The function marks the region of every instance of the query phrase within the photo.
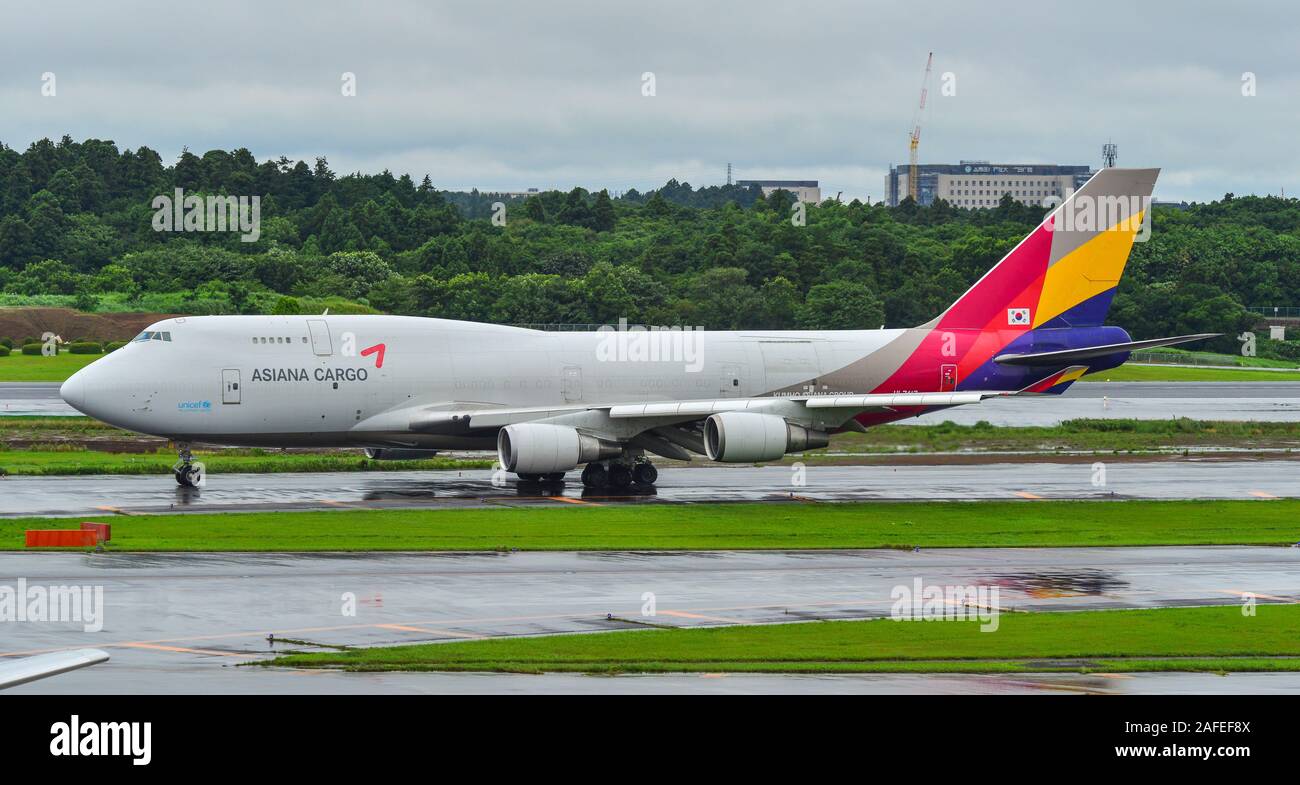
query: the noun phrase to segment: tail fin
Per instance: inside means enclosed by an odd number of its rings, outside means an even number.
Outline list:
[[[1136,237],[1148,232],[1150,198],[1159,169],[1107,169],[1098,172],[1080,189],[1067,197],[1042,223],[930,325],[940,329],[1027,330],[1040,327],[1084,327],[1102,325]]]

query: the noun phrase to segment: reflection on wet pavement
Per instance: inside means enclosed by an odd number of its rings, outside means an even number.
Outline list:
[[[1082,569],[1067,571],[1044,571],[1027,573],[996,575],[993,582],[1001,587],[1021,592],[1031,597],[1040,598],[1100,595],[1126,588],[1129,582],[1117,578],[1111,571],[1096,569]]]
[[[459,553],[224,553],[128,554],[0,553],[0,584],[11,586],[18,575],[56,585],[104,585],[104,631],[87,634],[79,625],[23,624],[12,626],[0,642],[0,653],[15,654],[91,646],[109,651],[113,659],[105,665],[48,681],[44,688],[76,692],[407,691],[503,690],[562,689],[588,691],[697,688],[692,676],[652,681],[521,681],[502,676],[471,683],[432,675],[346,678],[224,666],[261,659],[287,647],[371,646],[475,638],[626,629],[642,621],[645,592],[655,595],[654,623],[685,627],[887,617],[894,603],[893,590],[921,578],[926,585],[999,585],[998,605],[1011,610],[1057,611],[1240,603],[1240,592],[1252,592],[1262,604],[1300,601],[1300,549],[1255,547],[1169,547],[1165,548],[963,549],[645,553],[489,552]],[[911,689],[915,691],[1124,691],[1130,687],[1094,675],[1082,680],[1069,677],[917,677],[919,681],[847,681],[845,689]],[[752,690],[819,689],[817,683],[792,677],[752,683]],[[341,612],[343,594],[355,596],[355,615]]]
[[[575,471],[563,483],[521,483],[511,478],[503,481],[488,470],[363,473],[302,473],[209,475],[204,488],[184,489],[167,476],[5,477],[0,516],[189,511],[202,512],[350,508],[422,508],[543,504],[684,503],[755,501],[819,501],[1029,499],[1247,499],[1300,497],[1300,462],[1284,460],[1225,460],[1213,458],[1107,462],[1104,484],[1097,485],[1091,462],[831,466],[810,464],[799,474],[789,466],[707,466],[661,469],[658,485],[650,488],[584,490]]]

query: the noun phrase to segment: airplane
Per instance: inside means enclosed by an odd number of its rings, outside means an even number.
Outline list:
[[[831,435],[999,397],[1061,393],[1083,375],[1120,366],[1132,351],[1214,337],[1212,333],[1136,341],[1122,328],[1103,324],[1134,242],[1149,217],[1150,196],[1159,170],[1105,168],[1060,202],[1041,223],[941,314],[921,326],[903,329],[787,331],[619,330],[560,332],[441,319],[385,315],[179,316],[154,323],[131,342],[74,374],[60,387],[63,400],[87,415],[122,428],[167,438],[179,451],[174,476],[183,487],[203,481],[190,447],[195,443],[273,447],[360,447],[377,460],[429,457],[440,450],[496,450],[502,468],[527,482],[558,481],[580,466],[586,488],[652,486],[659,475],[646,453],[685,461],[700,456],[723,463],[762,463],[827,445]]]

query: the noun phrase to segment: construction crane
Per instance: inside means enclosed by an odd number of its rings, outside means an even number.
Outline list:
[[[920,96],[919,104],[914,114],[910,133],[909,154],[910,165],[909,169],[908,186],[909,195],[914,201],[918,201],[918,150],[921,131],[922,114],[925,108],[932,69],[933,51],[928,55]]]

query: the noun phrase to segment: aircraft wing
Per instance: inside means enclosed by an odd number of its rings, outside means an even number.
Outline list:
[[[6,660],[0,661],[0,690],[14,686],[104,662],[110,659],[106,652],[96,649],[80,649],[44,654],[10,661]]]
[[[679,422],[702,418],[718,412],[778,409],[784,414],[815,413],[831,414],[824,410],[843,410],[847,412],[880,411],[906,407],[943,407],[975,403],[991,397],[1014,394],[1006,391],[971,391],[967,392],[947,392],[805,396],[778,396],[619,404],[576,404],[565,406],[525,407],[494,407],[471,403],[408,407],[383,413],[360,423],[358,429],[363,430],[386,426],[394,429],[425,433],[451,434],[499,428],[515,423],[539,421],[586,412],[602,414],[613,420],[636,419],[669,422]]]
[[[864,395],[834,395],[799,397],[769,397],[618,405],[609,407],[609,417],[614,418],[666,417],[677,419],[687,416],[704,417],[718,412],[769,408],[781,402],[796,402],[809,409],[842,409],[859,411],[880,410],[919,406],[949,406],[980,402],[986,398],[1009,394],[1001,391],[967,392],[872,394]]]

